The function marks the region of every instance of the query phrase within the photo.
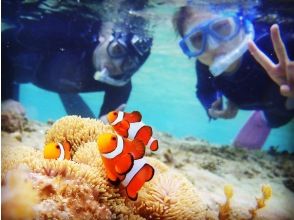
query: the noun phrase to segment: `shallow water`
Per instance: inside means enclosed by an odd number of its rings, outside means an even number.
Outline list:
[[[127,106],[126,111],[138,110],[142,113],[144,121],[148,124],[152,125],[155,129],[169,133],[177,137],[181,137],[194,136],[218,144],[231,144],[238,131],[246,121],[252,112],[248,111],[240,111],[235,119],[231,120],[223,120],[209,121],[207,116],[201,105],[195,95],[195,90],[196,78],[193,60],[189,60],[183,55],[178,46],[178,38],[174,32],[171,23],[170,18],[176,8],[175,6],[159,4],[159,1],[152,1],[154,7],[138,15],[151,19],[152,30],[154,37],[153,46],[151,55],[145,64],[133,78],[133,90]],[[49,119],[55,120],[67,114],[66,113],[58,97],[55,93],[46,91],[38,88],[30,84],[21,85],[20,101],[25,107],[29,118],[42,121],[46,121]],[[272,146],[277,146],[279,150],[294,150],[294,140],[293,136],[294,122],[291,123],[278,129],[273,129],[263,148],[268,149]],[[103,93],[99,92],[97,93],[85,93],[81,94],[84,99],[89,105],[96,116],[103,99]],[[184,1],[178,1],[176,6],[182,5]],[[251,3],[258,4],[258,0]]]

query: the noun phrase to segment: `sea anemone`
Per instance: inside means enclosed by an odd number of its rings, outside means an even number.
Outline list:
[[[39,198],[37,192],[33,187],[32,183],[26,176],[27,172],[23,167],[22,168],[14,169],[6,173],[5,177],[2,181],[1,204],[1,209],[2,213],[1,215],[2,219],[20,219],[18,220],[27,219],[32,219],[35,215],[34,206],[39,202]]]
[[[45,144],[52,142],[58,143],[67,140],[71,145],[73,150],[72,154],[81,146],[85,143],[93,141],[97,141],[96,140],[99,134],[104,133],[112,133],[114,132],[111,126],[103,124],[103,122],[99,120],[87,118],[83,118],[78,116],[65,116],[55,122],[51,128],[47,132],[45,138]]]
[[[135,202],[130,204],[140,215],[147,219],[178,219],[179,215],[183,219],[207,219],[207,210],[205,205],[202,201],[192,184],[185,177],[174,170],[169,169],[161,162],[155,159],[148,159],[149,163],[155,168],[155,174],[152,180],[143,186],[139,193],[138,200]]]

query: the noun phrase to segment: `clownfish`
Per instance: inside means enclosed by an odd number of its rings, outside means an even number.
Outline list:
[[[158,140],[154,139],[152,136],[153,132],[151,127],[146,125],[142,122],[142,117],[139,111],[133,111],[132,113],[128,113],[120,111],[113,111],[108,113],[107,118],[109,123],[119,135],[132,140],[137,140],[141,141],[148,147],[153,151],[156,151],[158,148]]]
[[[44,158],[47,159],[52,159],[63,160],[65,159],[70,160],[71,158],[71,146],[69,142],[65,140],[61,143],[57,143],[51,142],[45,145],[44,150]]]
[[[145,145],[140,141],[133,140],[129,140],[120,136],[116,134],[105,133],[98,136],[97,142],[98,148],[102,158],[106,171],[107,176],[110,181],[116,183],[122,183],[123,186],[126,187],[126,192],[129,198],[133,200],[137,200],[138,192],[145,182],[151,180],[154,174],[154,170],[152,166],[147,163],[144,157],[145,151]]]

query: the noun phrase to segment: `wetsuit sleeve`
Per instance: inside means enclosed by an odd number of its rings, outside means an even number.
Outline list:
[[[105,94],[103,103],[101,107],[99,117],[106,114],[111,111],[115,110],[117,108],[122,104],[126,104],[129,98],[132,89],[132,85],[130,80],[126,85],[120,87],[118,86],[110,86],[110,85],[105,88]]]
[[[206,111],[209,118],[211,118],[208,113],[208,109],[210,108],[212,103],[217,100],[217,90],[214,88],[213,77],[209,71],[208,66],[206,66],[197,61],[196,64],[197,83],[196,88],[196,95],[199,100]]]

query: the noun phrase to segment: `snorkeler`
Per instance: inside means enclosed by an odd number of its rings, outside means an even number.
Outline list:
[[[152,38],[143,31],[131,29],[135,24],[126,24],[126,21],[136,22],[136,18],[124,19],[124,24],[101,23],[101,19],[87,11],[83,5],[77,3],[73,6],[73,10],[58,11],[54,7],[50,13],[37,10],[33,3],[28,4],[5,1],[7,8],[16,7],[11,10],[7,10],[3,17],[4,22],[14,24],[2,32],[2,100],[19,100],[19,84],[24,83],[32,83],[41,88],[58,93],[68,114],[76,114],[86,117],[95,117],[95,115],[78,93],[101,91],[105,92],[103,103],[100,109],[99,118],[114,110],[123,110],[129,98],[132,88],[131,78],[144,63],[149,56],[152,44]],[[14,14],[20,11],[21,15],[16,18],[7,12]],[[131,6],[134,2],[126,0],[127,5]],[[143,23],[140,19],[139,22],[143,30]],[[139,8],[137,2],[134,7]],[[141,8],[145,7],[141,4]]]
[[[293,94],[294,83],[293,78],[293,61],[289,58],[293,58],[294,50],[293,25],[292,30],[288,29],[292,34],[285,34],[284,38],[284,42],[288,51],[288,55],[281,39],[277,25],[272,26],[271,33],[258,34],[259,28],[248,18],[242,13],[230,12],[224,10],[220,11],[214,11],[208,8],[203,10],[190,5],[182,7],[174,16],[173,21],[175,29],[181,36],[180,46],[185,55],[197,58],[196,65],[197,78],[196,95],[206,110],[209,117],[214,119],[221,118],[229,119],[235,117],[239,109],[248,110],[262,110],[262,118],[266,123],[268,127],[273,128],[279,127],[289,122],[294,117]],[[222,96],[228,99],[227,105],[223,107]],[[247,50],[249,41],[250,52]],[[278,66],[273,64],[279,62]]]

